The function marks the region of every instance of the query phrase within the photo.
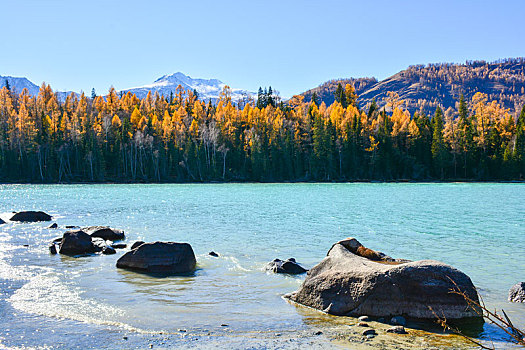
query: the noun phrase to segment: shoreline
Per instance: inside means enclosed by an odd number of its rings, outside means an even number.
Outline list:
[[[368,184],[449,184],[453,183],[466,184],[470,183],[483,184],[525,184],[525,180],[471,180],[459,179],[457,180],[424,180],[420,181],[414,180],[362,180],[340,181],[270,181],[266,182],[260,181],[183,181],[179,182],[175,181],[157,182],[153,181],[149,182],[143,181],[83,181],[61,182],[4,182],[0,181],[0,185],[152,185],[150,184],[160,185],[179,184],[183,185],[192,184],[246,184],[361,184],[359,183]]]

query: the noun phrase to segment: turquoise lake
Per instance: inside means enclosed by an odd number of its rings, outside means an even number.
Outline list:
[[[525,328],[525,305],[507,303],[507,292],[512,285],[525,279],[525,184],[470,183],[423,184],[350,183],[346,184],[207,184],[65,185],[0,185],[0,217],[7,219],[11,211],[42,210],[52,215],[61,228],[48,230],[49,223],[22,224],[9,222],[0,226],[0,348],[48,346],[59,348],[140,348],[153,341],[155,346],[199,347],[279,347],[292,338],[293,331],[309,334],[320,327],[330,327],[331,320],[317,312],[292,305],[281,298],[283,294],[296,290],[304,278],[270,274],[264,271],[264,265],[275,258],[294,258],[308,269],[322,260],[333,243],[347,237],[355,237],[366,246],[383,252],[395,258],[440,260],[458,268],[469,275],[489,308],[504,309],[519,327]],[[189,242],[197,255],[198,269],[194,277],[157,278],[117,269],[114,262],[125,252],[120,249],[116,255],[73,258],[49,255],[47,246],[51,240],[62,235],[65,225],[105,225],[125,230],[128,244],[136,240]],[[495,339],[497,347],[504,348],[508,346],[502,333],[487,325],[481,339]],[[170,335],[171,339],[143,338],[160,332]],[[324,342],[312,336],[309,346],[318,347]],[[220,258],[208,256],[209,251],[219,252]],[[128,343],[122,342],[122,334],[129,338]]]

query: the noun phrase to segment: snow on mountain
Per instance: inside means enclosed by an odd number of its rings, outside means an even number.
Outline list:
[[[24,88],[27,88],[29,95],[33,96],[37,96],[39,92],[40,87],[24,77],[0,76],[0,89],[6,86],[6,81],[8,81],[11,90],[17,93],[21,93]],[[55,91],[59,100],[64,101],[67,95],[71,94],[71,91]]]
[[[8,82],[10,87],[12,91],[16,91],[18,93],[22,92],[22,90],[26,87],[30,95],[36,96],[39,91],[39,86],[33,83],[24,77],[0,76],[0,89],[6,86],[6,81]]]
[[[226,84],[216,79],[195,79],[180,72],[162,76],[151,84],[123,90],[124,94],[129,91],[135,94],[140,98],[145,97],[150,90],[152,93],[159,92],[160,95],[169,96],[171,92],[176,95],[176,88],[180,85],[186,90],[196,90],[198,94],[199,99],[204,100],[210,99],[215,102],[218,99],[221,92]],[[255,93],[245,90],[232,88],[231,96],[233,101],[237,101],[243,98],[256,95]]]

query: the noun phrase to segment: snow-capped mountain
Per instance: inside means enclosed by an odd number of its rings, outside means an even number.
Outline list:
[[[20,94],[25,87],[28,91],[29,95],[33,96],[37,96],[40,90],[40,87],[24,77],[0,76],[0,89],[6,86],[6,80],[9,84],[11,90],[19,94]],[[64,101],[67,95],[73,92],[71,91],[55,91],[59,100]]]
[[[160,95],[169,96],[172,91],[175,96],[176,92],[176,88],[180,85],[186,90],[196,90],[198,94],[199,99],[204,100],[210,99],[215,102],[218,99],[221,92],[226,84],[219,80],[215,79],[195,79],[180,72],[162,76],[151,84],[123,90],[124,94],[129,91],[137,95],[138,98],[144,98],[150,90],[153,94],[158,91]],[[231,96],[233,101],[237,101],[248,96],[254,96],[257,94],[245,90],[232,88]]]
[[[19,93],[26,87],[30,95],[36,96],[39,91],[39,86],[31,82],[31,81],[24,77],[0,76],[0,89],[6,86],[6,81],[9,83],[10,89]]]

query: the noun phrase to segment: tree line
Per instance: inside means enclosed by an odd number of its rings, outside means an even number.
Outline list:
[[[177,90],[175,95],[167,97],[149,93],[143,100],[130,93],[118,94],[112,87],[106,96],[70,94],[61,100],[49,85],[42,84],[39,94],[33,98],[25,89],[19,94],[6,87],[0,89],[0,182],[153,182],[272,181],[451,180],[523,180],[525,173],[525,107],[516,118],[485,94],[477,92],[468,102],[461,96],[456,108],[436,109],[432,116],[421,112],[409,113],[396,93],[389,92],[386,105],[381,109],[374,101],[363,109],[358,108],[356,92],[351,84],[336,87],[335,102],[327,106],[314,95],[309,103],[302,96],[295,96],[286,102],[274,98],[270,90],[259,91],[259,100],[237,105],[231,98],[231,90],[225,86],[217,103],[203,101],[192,91]]]

